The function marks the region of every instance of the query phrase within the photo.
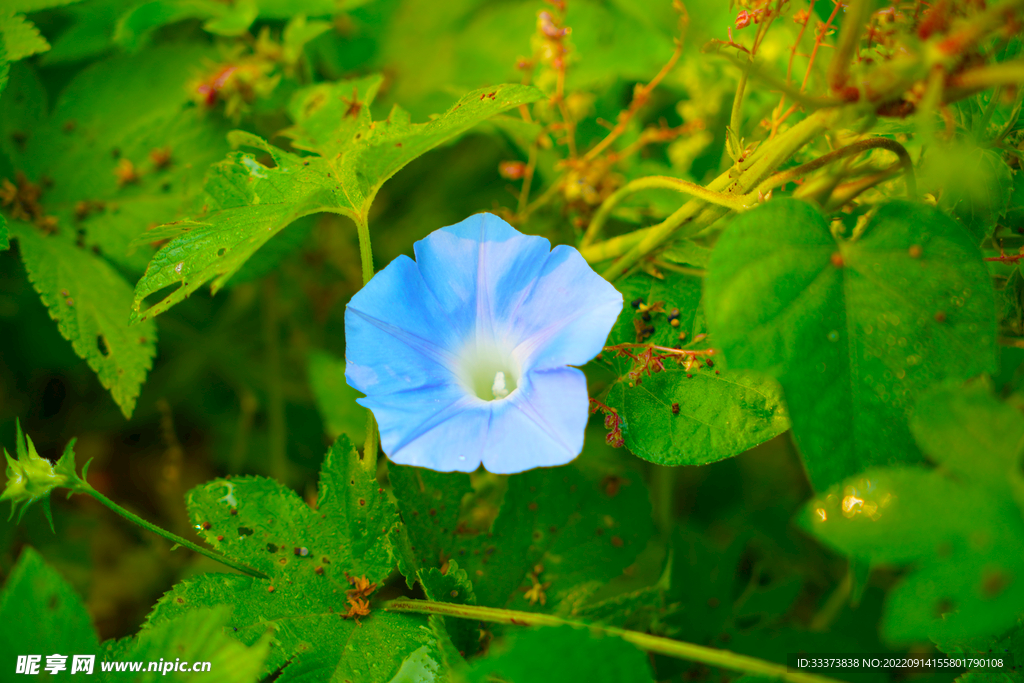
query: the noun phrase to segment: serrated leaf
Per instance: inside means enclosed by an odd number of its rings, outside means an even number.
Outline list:
[[[468,683],[484,683],[495,680],[496,676],[511,683],[530,683],[540,681],[587,681],[591,683],[651,683],[653,680],[647,655],[635,646],[615,637],[591,635],[587,630],[566,626],[519,631],[511,634],[487,657],[476,660],[470,668],[462,672],[462,679]]]
[[[366,419],[366,410],[356,403],[356,399],[360,397],[360,393],[350,387],[345,380],[345,363],[343,359],[337,358],[326,352],[318,350],[314,350],[309,353],[307,368],[310,383],[319,412],[324,422],[326,432],[333,438],[345,433],[356,443],[362,442],[365,437]]]
[[[46,655],[59,654],[68,656],[67,667],[71,669],[71,655],[95,655],[99,648],[97,637],[84,603],[67,582],[32,548],[26,546],[7,579],[0,597],[0,664],[10,676],[14,673],[19,655],[41,655],[40,671],[46,665]]]
[[[211,609],[195,609],[181,616],[142,630],[116,658],[106,658],[105,661],[140,661],[153,662],[165,660],[172,665],[178,662],[170,660],[170,655],[187,663],[209,663],[209,668],[201,676],[212,683],[254,683],[258,681],[270,648],[269,639],[263,639],[251,647],[246,647],[223,632],[230,618],[231,609],[227,605]],[[194,681],[197,673],[170,670],[152,672],[144,672],[133,680],[137,683],[149,683],[157,681]],[[114,672],[106,679],[112,682],[123,679],[123,673]]]
[[[231,143],[261,149],[273,157],[273,169],[260,163],[250,154],[236,152],[211,169],[206,181],[207,213],[186,225],[189,230],[174,239],[156,254],[137,285],[133,321],[158,315],[211,280],[211,290],[216,293],[264,243],[299,217],[322,211],[340,213],[362,222],[380,186],[409,161],[461,134],[492,115],[540,97],[540,92],[528,86],[505,85],[469,93],[444,115],[424,124],[411,124],[407,115],[396,107],[386,121],[371,122],[368,108],[376,87],[374,78],[311,87],[299,94],[298,105],[292,107],[297,125],[287,131],[296,148],[317,152],[305,158],[279,149],[253,135],[239,131],[232,133]],[[144,312],[141,303],[152,294],[173,285],[179,286]],[[339,103],[347,98],[343,116],[337,116]]]
[[[432,662],[442,661],[425,618],[372,611],[360,623],[342,617],[348,610],[346,591],[353,589],[346,577],[363,577],[379,586],[396,564],[391,538],[397,530],[398,516],[392,502],[359,463],[359,456],[346,437],[339,438],[328,453],[321,474],[319,498],[315,510],[274,480],[257,477],[241,477],[210,482],[192,490],[187,497],[190,516],[207,542],[225,554],[268,574],[270,580],[211,573],[177,584],[158,604],[149,618],[153,626],[197,607],[234,605],[230,625],[235,636],[244,643],[253,644],[269,631],[275,641],[266,665],[268,671],[286,667],[278,681],[313,680],[338,680],[389,681],[408,658],[424,647]]]
[[[187,496],[189,514],[206,540],[225,554],[268,574],[275,582],[288,581],[298,589],[298,583],[323,583],[313,569],[319,566],[336,579],[346,571],[353,576],[366,576],[370,582],[380,583],[394,567],[391,543],[387,537],[397,522],[396,511],[383,492],[361,467],[359,455],[345,435],[331,446],[322,468],[316,509],[307,505],[291,490],[272,479],[261,477],[240,477],[216,480],[193,489]],[[304,547],[309,551],[303,555],[294,555],[295,549]]]
[[[913,565],[901,583],[890,592],[882,625],[883,636],[896,643],[932,638],[938,643],[997,635],[1016,623],[1024,596],[1024,522],[1014,494],[1021,490],[1020,445],[1024,429],[1024,417],[991,397],[986,385],[979,383],[962,390],[944,388],[923,398],[913,417],[914,431],[928,454],[943,466],[933,471],[919,467],[875,468],[830,489],[826,496],[807,505],[800,523],[825,542],[847,554],[877,563]]]
[[[63,337],[71,342],[76,354],[87,362],[127,418],[131,416],[142,385],[152,365],[156,343],[156,326],[151,322],[138,327],[128,327],[127,312],[130,307],[131,287],[116,270],[102,259],[74,245],[59,235],[43,236],[34,227],[21,223],[12,223],[12,236],[18,240],[20,252],[30,280]]]
[[[8,61],[13,62],[18,61],[28,56],[48,50],[50,46],[34,24],[26,19],[23,15],[10,13],[5,15],[0,14],[0,33],[3,39]]]
[[[654,350],[666,369],[641,376],[639,384],[628,375],[633,365],[628,357],[618,356],[609,359],[618,377],[606,399],[607,405],[617,410],[626,447],[639,457],[663,465],[706,464],[739,454],[784,432],[789,425],[778,384],[769,377],[750,372],[730,369],[715,356],[710,367],[699,361],[688,369],[681,367],[674,356],[664,351]],[[662,306],[645,314],[640,308],[624,307],[609,337],[608,345],[638,342],[637,329],[650,328],[652,332],[645,342],[664,348],[704,348],[707,344],[691,344],[704,323],[700,307],[701,283],[698,277],[669,272],[660,280],[644,274],[633,275],[617,284],[626,301],[650,306],[662,301]],[[678,325],[672,326],[667,316],[678,310]],[[630,350],[635,355],[641,352],[641,347]]]
[[[412,563],[410,580],[418,577],[418,569],[441,568],[445,558],[453,556],[454,535],[476,531],[459,525],[460,511],[463,499],[473,491],[469,475],[461,473],[442,473],[422,468],[389,464],[388,472],[394,495],[403,520],[403,526],[411,542]]]
[[[131,242],[158,223],[174,220],[197,208],[205,169],[227,151],[227,124],[193,106],[186,84],[203,62],[217,54],[207,46],[179,44],[162,46],[131,55],[118,56],[86,67],[63,91],[47,120],[23,123],[19,131],[28,137],[23,148],[10,148],[14,165],[36,183],[45,176],[52,180],[40,199],[46,214],[57,218],[62,231],[84,231],[84,244],[99,247],[104,256],[129,272],[143,272],[153,250],[146,238],[129,254]],[[139,178],[133,182],[121,182],[116,171],[125,163],[131,164]],[[158,166],[149,156],[161,150],[171,154],[165,166]],[[10,111],[0,105],[5,118]]]
[[[611,580],[634,561],[653,533],[648,492],[635,473],[609,474],[604,477],[585,476],[575,467],[536,470],[509,477],[500,511],[489,528],[482,529],[474,519],[459,519],[458,503],[469,489],[469,476],[431,473],[423,469],[391,467],[392,484],[419,567],[439,567],[450,558],[466,569],[480,604],[538,611],[551,611],[583,584]]]
[[[466,571],[460,567],[455,560],[450,560],[444,572],[436,568],[420,570],[418,577],[427,599],[438,602],[473,605],[478,604],[472,584]],[[464,657],[470,657],[476,653],[480,646],[480,626],[472,620],[453,618],[444,618],[443,622],[455,648]]]
[[[883,205],[855,239],[834,238],[823,216],[812,206],[789,199],[773,201],[737,217],[718,241],[705,281],[708,322],[714,345],[720,345],[730,366],[770,373],[783,385],[794,436],[812,484],[819,491],[873,464],[918,461],[920,457],[906,424],[910,406],[921,391],[946,378],[964,378],[995,369],[994,295],[980,254],[961,227],[932,207],[899,201]]]

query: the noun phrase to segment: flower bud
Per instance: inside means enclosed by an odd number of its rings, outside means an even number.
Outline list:
[[[33,503],[40,500],[44,500],[44,511],[51,524],[48,502],[48,496],[55,489],[72,485],[78,478],[75,472],[74,457],[72,449],[74,441],[70,442],[56,466],[40,456],[30,438],[22,433],[18,424],[16,448],[17,458],[12,458],[5,450],[4,455],[7,461],[7,482],[3,492],[0,496],[0,501],[8,500],[12,502],[11,519],[21,505],[21,510],[18,514],[19,522],[25,510]]]

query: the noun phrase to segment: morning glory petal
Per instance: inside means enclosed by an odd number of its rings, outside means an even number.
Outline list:
[[[523,384],[507,400],[494,402],[494,413],[487,436],[482,462],[488,471],[500,474],[510,474],[534,468],[562,465],[574,460],[582,450],[589,405],[585,375],[576,368],[562,367],[528,374]]]
[[[445,471],[473,471],[482,463],[489,471],[504,474],[567,463],[581,453],[589,410],[586,382],[583,372],[566,366],[584,364],[600,351],[622,307],[622,295],[591,270],[576,250],[563,245],[552,250],[546,238],[523,235],[496,216],[484,214],[436,231],[415,245],[416,263],[402,256],[379,273],[352,300],[346,312],[347,376],[350,385],[367,395],[358,402],[373,411],[379,425],[382,448],[394,462]]]
[[[554,249],[548,257],[533,289],[509,323],[517,332],[518,342],[514,353],[524,367],[542,369],[571,365],[583,365],[600,352],[623,306],[623,297],[612,285],[595,273],[575,248],[560,246]]]
[[[401,256],[391,263],[352,298],[345,312],[346,342],[346,379],[350,386],[367,395],[390,393],[432,384],[450,376],[458,343],[444,312],[423,281],[415,263],[407,257]]]
[[[477,329],[500,336],[508,333],[505,324],[513,311],[532,290],[551,248],[549,240],[541,237],[524,235],[496,216],[489,214],[477,214],[457,224],[435,231],[414,245],[416,260],[424,280],[462,335]]]
[[[425,467],[438,471],[474,471],[480,466],[484,440],[490,419],[490,404],[468,395],[457,384],[445,384],[382,396],[357,399],[358,403],[372,410],[378,424],[382,448],[391,460],[399,464]]]

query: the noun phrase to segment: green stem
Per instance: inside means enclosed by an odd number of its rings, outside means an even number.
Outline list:
[[[803,146],[828,129],[841,110],[837,109],[817,111],[771,141],[762,145],[756,154],[752,156],[738,178],[733,177],[736,168],[731,168],[709,184],[706,189],[719,194],[729,189],[733,194],[742,195],[756,188],[784,162]],[[709,206],[705,200],[695,198],[685,204],[661,223],[650,228],[640,241],[601,274],[610,282],[629,272],[639,261],[670,240],[693,235],[703,230],[727,213],[728,209],[718,206]]]
[[[631,181],[608,197],[601,205],[595,214],[581,242],[581,249],[590,246],[599,234],[611,211],[627,197],[646,189],[670,189],[702,199],[710,203],[733,209],[747,208],[738,196],[714,192],[698,184],[667,176],[648,176]]]
[[[396,600],[384,605],[386,611],[431,614],[495,623],[534,627],[568,625],[588,629],[592,632],[618,637],[647,651],[675,658],[699,662],[713,666],[770,677],[794,683],[840,683],[835,680],[813,674],[790,670],[786,666],[731,652],[628,630],[582,623],[550,615],[468,605],[441,603],[422,600]]]
[[[374,275],[374,270],[370,235],[368,225],[368,218],[365,212],[354,217],[357,228],[359,242],[363,282],[363,286],[367,285]],[[366,434],[361,464],[371,477],[376,477],[377,469],[377,452],[378,448],[377,435],[377,428],[372,411],[368,409]]]
[[[209,550],[153,524],[133,513],[125,509],[96,490],[83,480],[72,490],[89,495],[114,512],[137,525],[174,543],[190,549],[211,559],[253,577],[263,579],[270,579],[267,575],[253,568],[232,559],[215,551]]]
[[[758,187],[758,191],[763,193],[792,181],[839,159],[854,155],[871,149],[880,148],[893,152],[898,158],[904,174],[907,194],[910,199],[917,196],[916,181],[912,160],[906,149],[899,142],[886,138],[872,138],[857,142],[824,155],[812,161],[797,167],[776,174],[767,179]]]

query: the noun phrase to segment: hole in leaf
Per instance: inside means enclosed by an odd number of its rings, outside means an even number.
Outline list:
[[[223,257],[226,252],[226,248],[222,247],[223,248],[218,249],[217,254],[218,257]]]

